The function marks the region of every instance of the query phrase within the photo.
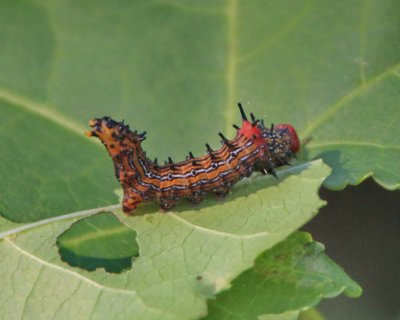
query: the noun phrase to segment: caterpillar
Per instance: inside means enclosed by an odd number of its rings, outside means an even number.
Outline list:
[[[220,132],[222,147],[218,150],[214,150],[206,143],[207,154],[199,157],[194,157],[191,151],[185,160],[174,164],[170,156],[164,165],[158,165],[157,160],[152,161],[148,159],[141,145],[146,137],[146,132],[131,131],[128,125],[115,121],[109,117],[90,119],[89,124],[92,130],[85,133],[88,137],[98,137],[106,148],[114,163],[115,174],[123,189],[124,193],[122,206],[125,213],[131,215],[139,203],[146,201],[158,202],[162,211],[170,210],[183,198],[194,204],[200,203],[209,192],[216,193],[217,198],[222,199],[229,193],[231,187],[244,177],[248,177],[255,171],[277,177],[275,168],[289,164],[289,160],[294,157],[300,149],[300,142],[295,129],[289,124],[271,125],[268,129],[262,120],[256,119],[253,113],[249,114],[251,118],[249,121],[240,102],[239,109],[242,119],[241,127],[233,125],[237,132],[234,140],[229,140]]]

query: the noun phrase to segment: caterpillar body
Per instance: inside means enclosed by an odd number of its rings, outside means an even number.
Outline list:
[[[195,204],[201,202],[208,193],[215,193],[218,198],[224,198],[234,184],[243,178],[249,176],[255,171],[276,176],[275,168],[280,166],[287,165],[290,159],[294,157],[300,148],[300,142],[295,129],[289,124],[272,125],[267,127],[251,113],[251,120],[248,119],[240,103],[239,108],[242,118],[242,127],[234,126],[237,131],[235,138],[230,141],[220,132],[222,147],[215,151],[206,143],[207,154],[195,158],[190,151],[185,161],[175,163],[169,158],[165,165],[158,165],[157,160],[152,161],[148,159],[141,145],[147,132],[140,133],[130,130],[128,125],[115,121],[109,117],[98,118],[90,120],[89,124],[92,130],[85,133],[90,137],[98,137],[106,148],[114,163],[115,174],[123,189],[124,193],[122,208],[124,212],[131,215],[139,203],[146,201],[159,202],[161,210],[169,210],[184,198]]]

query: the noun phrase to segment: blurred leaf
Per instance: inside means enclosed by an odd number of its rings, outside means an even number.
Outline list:
[[[309,309],[300,313],[299,320],[328,320],[330,319],[326,319],[323,314],[320,313],[317,309],[313,308],[312,308],[310,309]]]
[[[230,290],[220,293],[215,300],[209,300],[209,315],[204,319],[255,319],[262,314],[281,314],[288,310],[299,311],[316,306],[322,298],[331,298],[343,293],[354,298],[361,294],[361,287],[347,276],[345,272],[324,254],[324,248],[322,244],[313,241],[308,233],[296,232],[287,239],[258,257],[253,268],[245,272],[232,282],[232,286]]]
[[[262,315],[257,318],[259,320],[297,320],[299,317],[299,312],[297,311],[289,311],[281,314],[267,315]]]
[[[137,216],[129,217],[120,211],[115,213],[127,227],[136,231],[141,254],[134,261],[132,268],[119,274],[107,273],[101,270],[90,272],[72,267],[61,261],[56,244],[57,235],[63,234],[63,244],[70,244],[83,236],[78,231],[86,222],[77,223],[69,235],[66,231],[75,220],[54,222],[28,230],[13,237],[6,237],[0,244],[0,254],[6,263],[0,264],[0,280],[2,287],[0,294],[0,308],[3,318],[17,318],[28,317],[85,319],[89,318],[170,319],[190,319],[206,315],[207,311],[206,300],[227,287],[236,276],[253,265],[254,259],[263,251],[272,247],[310,219],[324,203],[316,196],[320,185],[330,170],[319,160],[306,167],[293,167],[287,173],[281,172],[281,181],[265,177],[241,183],[238,187],[232,200],[223,204],[210,198],[196,209],[183,205],[180,212],[146,214],[150,206],[139,207]],[[104,221],[101,215],[96,225],[101,225]],[[84,249],[82,243],[77,248]],[[94,236],[88,232],[87,237]]]

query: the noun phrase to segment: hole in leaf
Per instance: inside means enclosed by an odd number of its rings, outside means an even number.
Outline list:
[[[101,213],[96,215],[83,219],[75,223],[57,239],[57,244],[62,260],[72,266],[81,268],[89,271],[93,271],[98,268],[103,268],[108,272],[115,273],[119,273],[126,269],[131,268],[133,259],[139,255],[139,247],[136,241],[136,232],[122,224],[112,213]]]

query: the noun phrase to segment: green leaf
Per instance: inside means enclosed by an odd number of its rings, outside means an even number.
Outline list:
[[[313,308],[311,308],[300,313],[299,320],[324,320],[326,319],[317,309]]]
[[[348,183],[357,184],[371,174],[382,185],[390,189],[399,188],[399,156],[399,69],[400,45],[398,41],[400,2],[393,0],[338,2],[303,1],[297,0],[241,2],[237,0],[219,1],[130,1],[115,3],[94,1],[77,2],[32,0],[28,1],[7,1],[0,3],[0,43],[5,44],[0,56],[1,160],[0,212],[3,216],[16,221],[24,222],[111,204],[117,201],[112,193],[116,186],[111,162],[105,153],[82,136],[89,119],[95,116],[111,115],[149,133],[145,146],[150,157],[183,159],[189,149],[199,155],[205,153],[204,142],[218,145],[217,131],[222,130],[228,137],[233,134],[232,123],[239,120],[235,102],[242,101],[246,108],[269,122],[290,122],[297,128],[302,138],[313,137],[304,149],[303,160],[322,157],[334,170],[326,185],[335,189],[342,188]]]
[[[262,315],[258,317],[258,320],[297,320],[299,316],[299,312],[297,311],[289,311],[281,314],[267,315]]]
[[[13,221],[24,222],[38,220],[65,213],[91,208],[101,207],[116,202],[117,198],[112,191],[112,187],[117,185],[112,170],[103,170],[111,165],[110,161],[96,145],[88,142],[82,134],[78,135],[67,128],[42,117],[35,112],[31,112],[17,106],[0,101],[0,109],[2,113],[0,120],[0,128],[1,132],[0,147],[3,151],[0,172],[3,181],[0,185],[0,211],[3,216]]]
[[[310,125],[309,133],[316,137],[307,148],[308,158],[323,158],[329,166],[333,168],[333,174],[324,182],[327,187],[333,189],[342,189],[348,184],[358,184],[368,177],[373,176],[378,183],[389,189],[397,189],[400,185],[400,147],[400,127],[398,123],[400,116],[400,96],[399,92],[400,84],[400,66],[396,66],[370,80],[340,100],[323,116],[315,123]]]
[[[300,313],[299,311],[288,311],[284,313],[280,314],[276,314],[264,315],[258,316],[258,320],[325,320],[325,319],[317,310],[313,309],[309,309]]]
[[[347,276],[345,272],[323,253],[324,249],[322,244],[312,241],[311,236],[306,233],[296,232],[287,239],[258,257],[253,268],[245,272],[232,282],[231,290],[220,293],[215,300],[209,301],[209,315],[204,319],[255,319],[262,314],[280,314],[289,310],[296,311],[304,310],[317,305],[321,298],[331,298],[343,293],[351,297],[358,297],[361,293],[361,287]]]
[[[83,220],[78,221],[67,231],[58,238],[58,245],[62,259],[72,265],[91,271],[99,267],[104,267],[107,272],[119,272],[132,266],[132,258],[139,255],[139,249],[135,239],[136,234],[133,230],[122,225],[114,215],[105,213],[101,213]]]
[[[272,247],[310,219],[324,203],[316,196],[319,186],[330,171],[320,160],[305,166],[298,166],[281,173],[280,182],[270,177],[253,178],[240,184],[231,200],[223,204],[215,200],[207,199],[206,203],[195,209],[182,206],[180,211],[165,213],[147,213],[150,206],[142,206],[135,217],[128,217],[118,209],[117,215],[126,226],[136,231],[140,252],[131,269],[118,274],[107,273],[101,270],[90,272],[69,266],[61,260],[55,243],[58,236],[66,231],[76,219],[60,220],[30,229],[13,237],[6,237],[0,244],[0,254],[7,263],[0,263],[0,280],[2,287],[0,294],[0,309],[4,318],[14,317],[77,318],[92,318],[167,319],[190,319],[206,315],[207,309],[206,300],[226,288],[236,276],[253,265],[254,260],[261,252]]]

